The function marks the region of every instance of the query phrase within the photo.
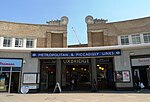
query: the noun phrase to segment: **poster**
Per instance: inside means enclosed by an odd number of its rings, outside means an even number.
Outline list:
[[[122,82],[123,80],[122,72],[121,71],[117,71],[116,74],[116,82]]]
[[[129,71],[122,71],[123,81],[124,82],[130,82],[130,76]]]
[[[130,82],[130,75],[129,71],[116,71],[116,82]]]

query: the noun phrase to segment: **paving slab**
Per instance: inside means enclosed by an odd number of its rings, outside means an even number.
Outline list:
[[[42,94],[38,93],[30,94],[14,94],[4,93],[0,93],[0,102],[150,102],[150,94],[148,93],[56,93],[52,94],[46,93]]]

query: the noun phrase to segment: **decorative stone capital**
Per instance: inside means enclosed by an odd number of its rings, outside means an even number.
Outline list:
[[[62,17],[61,18],[61,25],[67,25],[69,20],[68,21],[68,17],[64,16]]]
[[[89,15],[89,17],[88,15],[85,19],[85,22],[88,24],[93,24],[94,23],[93,18],[93,17]]]

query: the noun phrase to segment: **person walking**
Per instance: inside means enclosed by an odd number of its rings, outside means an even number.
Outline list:
[[[74,90],[74,83],[75,83],[73,78],[71,81],[71,90]]]
[[[136,91],[139,92],[141,89],[140,84],[140,80],[137,74],[136,76],[135,74],[134,79],[134,86]]]
[[[95,79],[94,78],[92,88],[92,92],[96,92],[97,90],[97,83]]]

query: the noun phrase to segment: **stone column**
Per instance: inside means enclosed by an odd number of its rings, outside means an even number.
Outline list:
[[[52,43],[51,40],[52,40],[51,37],[51,32],[47,32],[46,35],[46,46],[47,48],[51,48],[52,45],[50,44]]]
[[[67,46],[67,32],[64,32],[63,35],[63,47],[66,48]]]
[[[56,83],[57,81],[60,85],[61,87],[61,59],[57,59],[56,64]]]
[[[92,91],[94,88],[94,81],[95,79],[97,85],[97,77],[96,64],[96,60],[97,59],[93,58],[91,60],[91,66],[92,78],[92,82],[91,80],[92,84]]]
[[[88,47],[92,47],[92,36],[91,32],[88,32]]]
[[[102,33],[103,33],[103,46],[108,46],[108,41],[109,43],[108,39],[109,41],[108,36],[108,32],[106,28]],[[116,38],[116,40],[117,40],[117,39]]]

